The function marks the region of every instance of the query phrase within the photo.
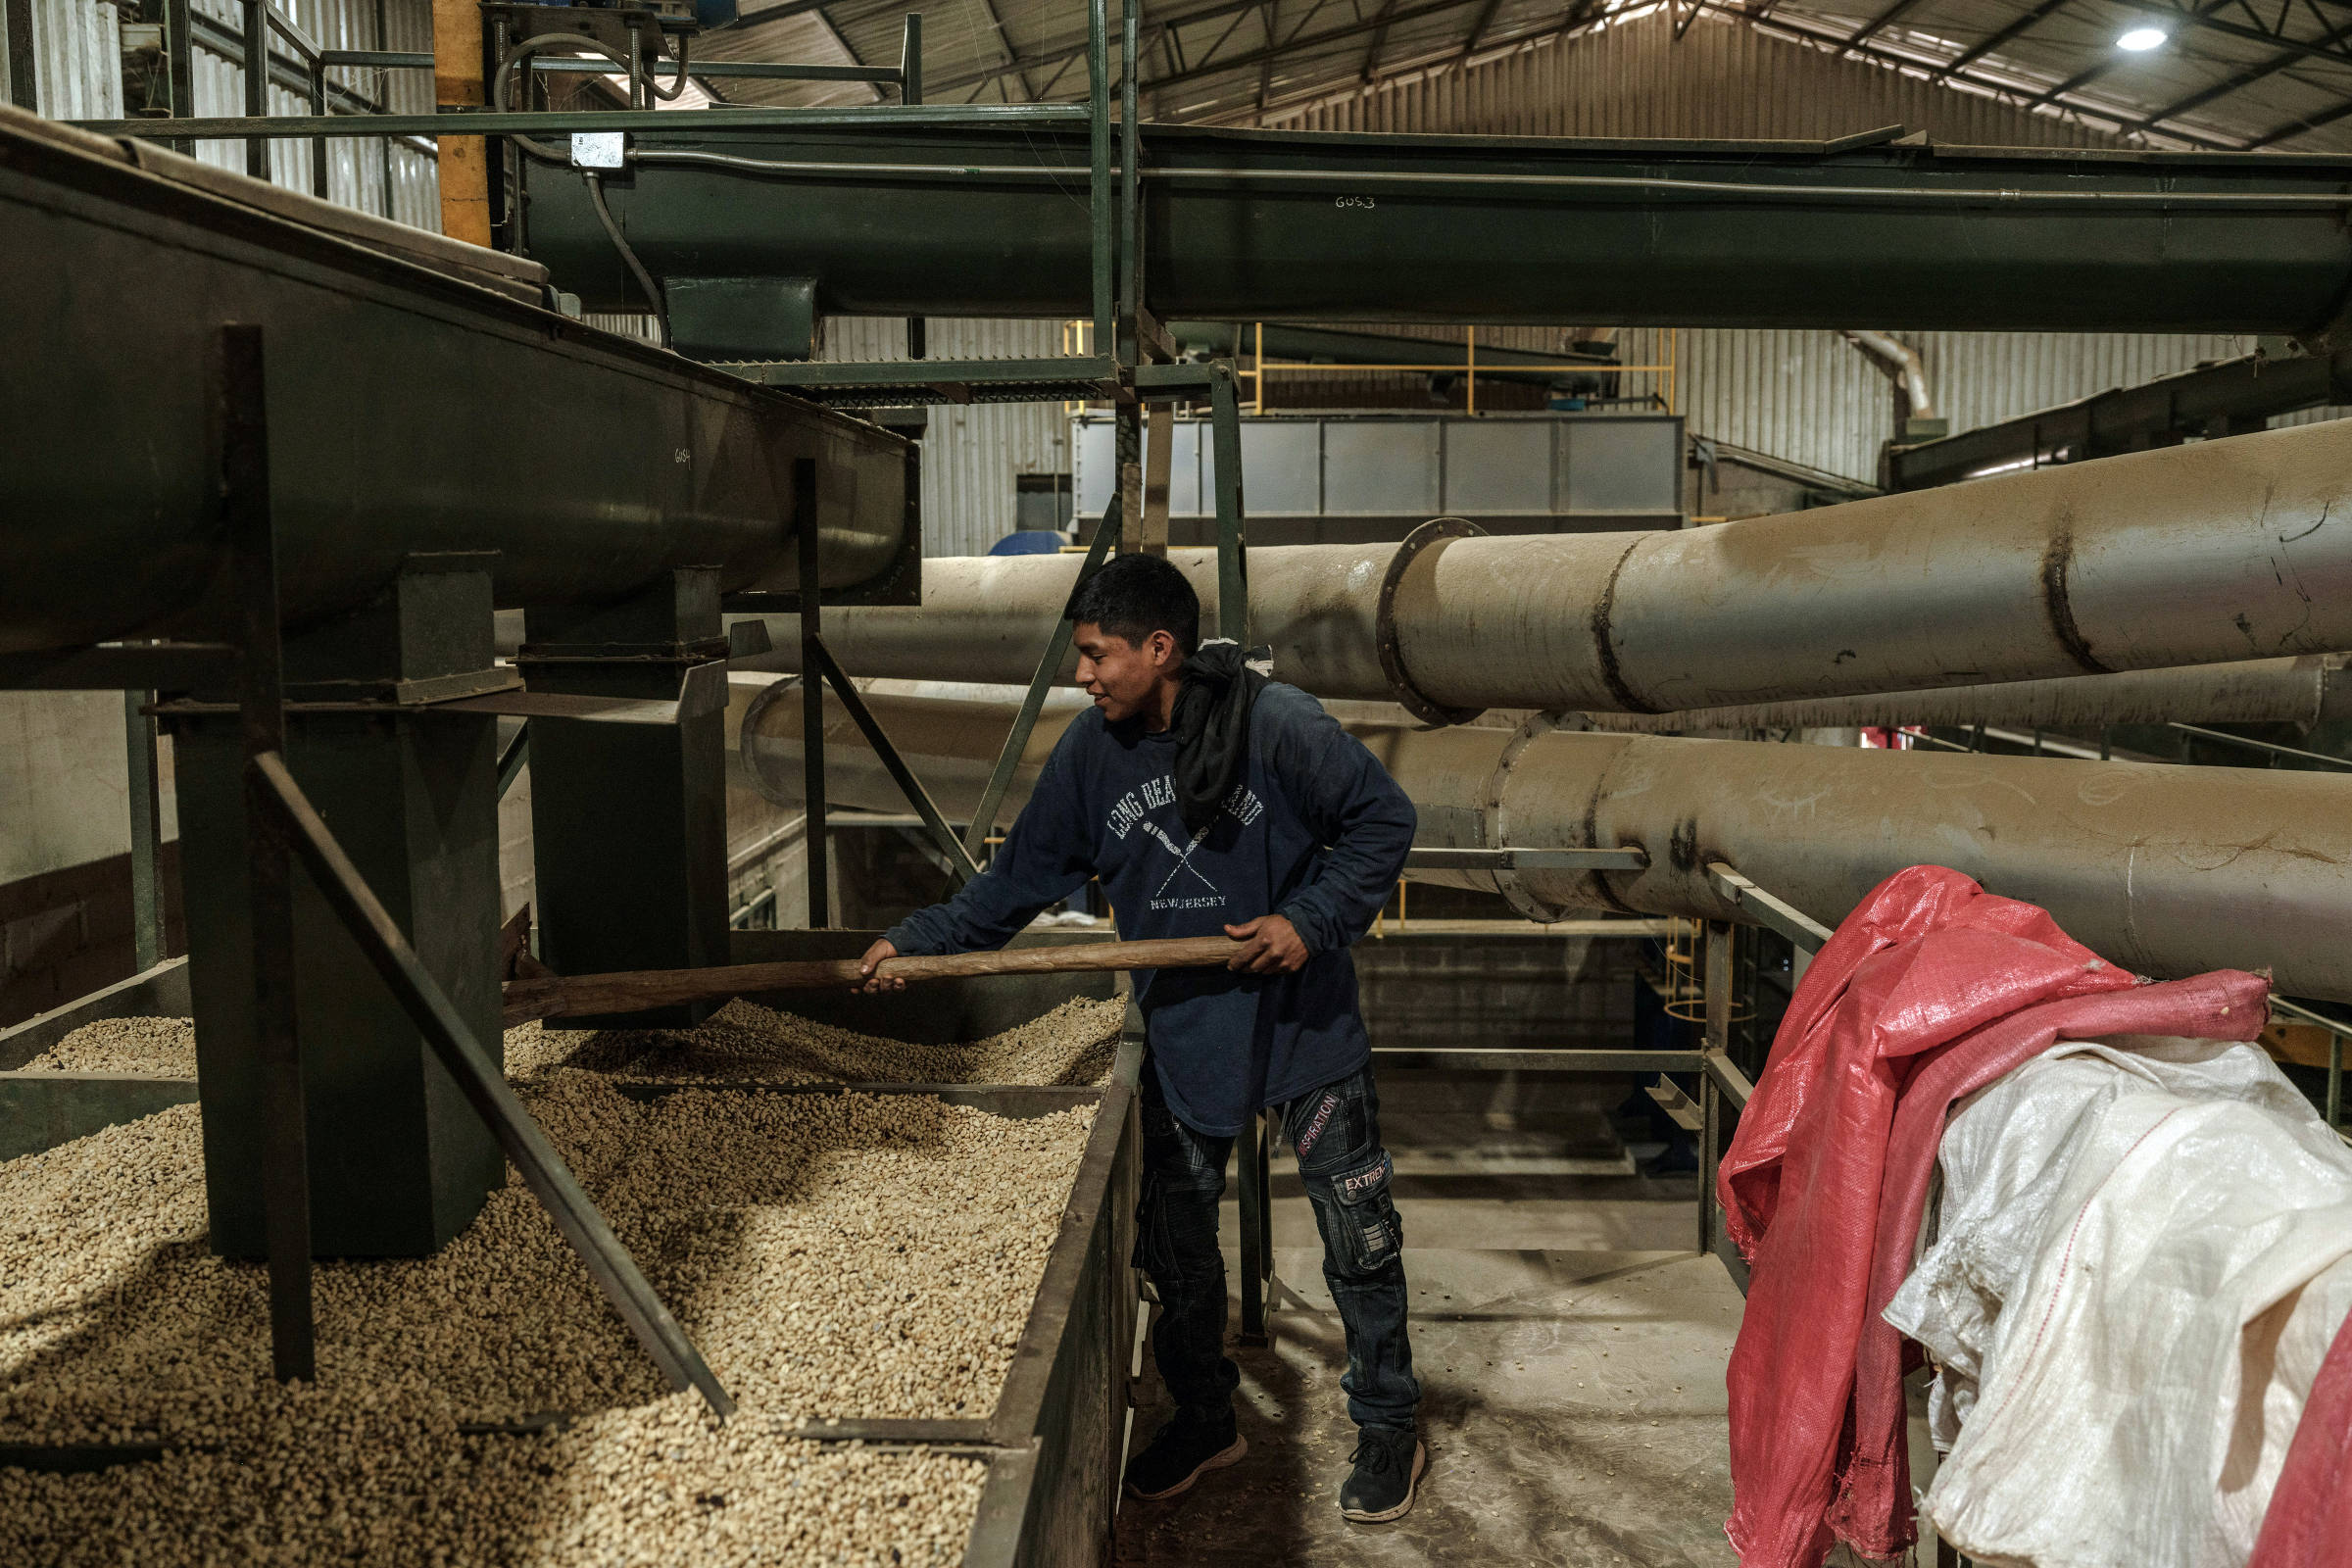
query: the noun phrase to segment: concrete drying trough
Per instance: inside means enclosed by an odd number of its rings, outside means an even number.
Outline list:
[[[963,1562],[974,1566],[1096,1562],[1108,1534],[1127,1411],[1127,1372],[1138,1303],[1129,1274],[1138,1152],[1134,1095],[1142,1043],[1123,1038],[1100,1086],[1031,1084],[778,1083],[701,1077],[652,1081],[623,1064],[610,1082],[625,1097],[651,1108],[681,1093],[737,1098],[836,1095],[921,1097],[1020,1121],[1091,1106],[1096,1115],[993,1408],[971,1418],[839,1417],[806,1421],[790,1435],[833,1447],[855,1445],[985,1460],[985,1479]],[[803,992],[765,999],[813,1021],[922,1047],[977,1042],[1039,1018],[1073,999],[1107,1001],[1115,995],[1112,975],[1090,973],[952,982],[877,997]],[[172,1101],[193,1101],[194,1083],[168,1075],[23,1070],[25,1056],[56,1046],[70,1027],[104,1014],[102,1003],[0,1035],[0,1057],[21,1065],[0,1075],[0,1119],[20,1154],[54,1146],[38,1129],[61,1122],[58,1107],[73,1107],[87,1134],[94,1119],[118,1125]],[[31,1470],[85,1469],[159,1458],[171,1443],[43,1445],[0,1440],[0,1460]],[[837,956],[861,951],[872,932],[737,932],[731,956],[742,962]],[[540,1434],[561,1418],[537,1413],[523,1420],[482,1423],[472,1430]],[[332,1316],[322,1325],[321,1346],[331,1353],[336,1333]],[[857,1396],[886,1406],[888,1397],[870,1389]],[[242,1370],[255,1381],[263,1376],[259,1361]],[[331,1365],[320,1386],[333,1393]]]
[[[1143,1045],[1132,1015],[1108,1083],[1099,1089],[1056,1086],[855,1086],[884,1092],[936,1094],[945,1101],[1022,1118],[1093,1103],[1097,1116],[1046,1271],[994,1412],[986,1421],[843,1422],[829,1435],[879,1442],[978,1446],[990,1452],[986,1487],[964,1560],[966,1568],[1096,1563],[1109,1535],[1126,1426],[1128,1374],[1140,1304],[1130,1270],[1140,1153],[1135,1094]],[[1111,996],[1115,979],[1108,974],[1016,976],[957,982],[873,997],[798,992],[768,1000],[813,1019],[918,1043],[975,1040],[1040,1015],[1070,996]],[[879,933],[851,931],[736,932],[731,947],[736,962],[857,956]],[[1014,946],[1073,940],[1043,934],[1018,940]]]

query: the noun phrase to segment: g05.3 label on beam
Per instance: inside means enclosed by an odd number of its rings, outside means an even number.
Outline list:
[[[1367,194],[1345,194],[1334,197],[1334,207],[1345,209],[1349,208],[1372,209],[1376,204],[1375,198]]]

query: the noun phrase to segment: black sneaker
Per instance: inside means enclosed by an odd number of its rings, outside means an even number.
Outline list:
[[[1130,1459],[1125,1472],[1125,1486],[1131,1494],[1146,1500],[1160,1500],[1184,1494],[1204,1472],[1238,1463],[1248,1451],[1247,1441],[1237,1433],[1234,1417],[1229,1410],[1220,1422],[1210,1423],[1182,1409],[1162,1427],[1144,1450]]]
[[[1412,1506],[1418,1480],[1426,1464],[1426,1450],[1413,1432],[1367,1427],[1359,1429],[1359,1440],[1351,1458],[1353,1468],[1340,1491],[1340,1505],[1344,1518],[1358,1522],[1387,1522],[1402,1517]]]

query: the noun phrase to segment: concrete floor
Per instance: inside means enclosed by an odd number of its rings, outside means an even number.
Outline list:
[[[1642,1178],[1602,1113],[1623,1092],[1582,1086],[1414,1083],[1401,1073],[1383,1080],[1388,1144],[1396,1159],[1429,1466],[1414,1512],[1394,1525],[1354,1526],[1340,1518],[1334,1498],[1354,1442],[1338,1380],[1346,1362],[1341,1329],[1323,1282],[1312,1214],[1285,1152],[1277,1155],[1274,1189],[1277,1295],[1271,1347],[1231,1349],[1241,1367],[1240,1421],[1250,1454],[1169,1503],[1122,1502],[1115,1561],[1122,1567],[1477,1564],[1664,1568],[1734,1563],[1721,1528],[1730,1506],[1723,1375],[1742,1302],[1720,1261],[1693,1255],[1695,1181]],[[1134,1431],[1140,1445],[1166,1416],[1165,1396],[1146,1354]],[[1238,1218],[1229,1194],[1223,1230],[1232,1270]]]

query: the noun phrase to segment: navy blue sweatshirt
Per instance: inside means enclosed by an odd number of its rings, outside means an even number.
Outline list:
[[[1176,745],[1173,732],[1147,733],[1139,719],[1111,725],[1093,708],[1070,722],[995,861],[949,902],[918,911],[886,934],[902,954],[1000,949],[1046,907],[1100,877],[1124,939],[1201,937],[1272,912],[1290,918],[1312,956],[1296,974],[1249,975],[1218,969],[1135,970],[1133,980],[1159,1080],[1171,1109],[1190,1127],[1209,1135],[1238,1135],[1252,1109],[1286,1102],[1358,1069],[1370,1054],[1348,948],[1372,923],[1401,871],[1417,824],[1413,806],[1369,752],[1299,689],[1269,682],[1252,705],[1247,772],[1198,842],[1181,821],[1171,776]]]

